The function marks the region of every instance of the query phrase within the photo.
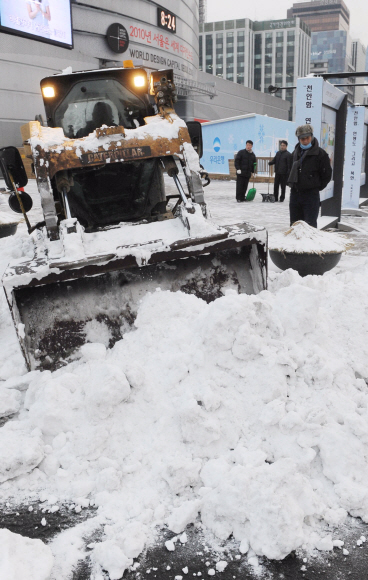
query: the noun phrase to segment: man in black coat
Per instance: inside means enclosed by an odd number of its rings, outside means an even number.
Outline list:
[[[236,197],[237,202],[244,202],[246,193],[251,175],[252,173],[256,173],[256,166],[257,160],[255,155],[252,150],[253,143],[251,140],[247,140],[245,149],[240,150],[235,157],[235,166],[237,174]]]
[[[292,154],[287,150],[288,142],[283,139],[280,144],[280,150],[276,154],[274,158],[269,162],[269,165],[275,165],[274,197],[276,202],[278,201],[279,187],[281,184],[281,191],[280,202],[283,202],[285,198],[285,193],[287,181],[289,175],[291,170],[292,164]]]
[[[309,124],[299,126],[296,130],[296,134],[298,141],[293,154],[293,164],[288,180],[288,184],[291,188],[289,208],[290,212],[290,225],[301,219],[311,226],[317,228],[317,221],[320,204],[320,196],[319,192],[325,188],[330,181],[332,176],[332,170],[329,157],[325,151],[319,147],[318,141],[313,135],[313,127]]]

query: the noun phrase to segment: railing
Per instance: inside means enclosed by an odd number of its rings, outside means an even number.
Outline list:
[[[267,164],[271,161],[273,157],[257,157],[257,173],[254,180],[256,182],[274,183],[274,165],[270,166]],[[229,163],[230,179],[236,179],[236,171],[233,159],[229,159],[228,162]]]

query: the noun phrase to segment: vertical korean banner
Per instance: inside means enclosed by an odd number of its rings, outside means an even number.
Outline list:
[[[344,208],[359,209],[359,204],[361,181],[361,175],[362,155],[364,136],[364,128],[365,108],[362,106],[353,106],[348,108],[347,118],[344,172],[344,181],[342,207]]]
[[[296,126],[310,124],[314,127],[314,134],[318,139],[321,132],[323,93],[323,80],[320,76],[316,78],[310,77],[298,79],[297,84],[296,107]]]

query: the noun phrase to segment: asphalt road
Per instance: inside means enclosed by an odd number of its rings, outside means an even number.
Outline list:
[[[183,580],[191,578],[231,580],[314,580],[320,578],[324,580],[368,580],[368,541],[357,544],[362,535],[368,539],[368,525],[356,519],[350,518],[345,526],[337,532],[338,537],[345,542],[344,548],[348,550],[349,555],[345,556],[341,549],[335,548],[333,552],[315,552],[311,555],[302,553],[292,553],[282,561],[272,561],[259,557],[259,565],[255,567],[248,563],[247,556],[239,554],[238,543],[230,539],[215,548],[216,542],[204,535],[201,526],[189,526],[186,530],[187,542],[183,543],[177,538],[174,551],[168,551],[164,542],[177,537],[168,530],[158,530],[155,544],[147,548],[134,563],[133,570],[124,572],[124,580]],[[32,504],[32,511],[28,511],[31,504],[23,505],[8,504],[0,507],[0,526],[27,537],[40,539],[47,543],[62,531],[79,524],[83,521],[96,515],[96,510],[92,509],[82,510],[78,515],[65,507],[54,513],[44,513],[42,504]],[[79,562],[69,580],[91,580],[91,566],[88,555],[85,560]],[[103,538],[103,531],[102,527],[92,535],[84,539],[86,546]],[[216,564],[220,561],[227,561],[227,566],[223,572],[216,570]],[[39,524],[45,515],[47,520],[46,527]]]

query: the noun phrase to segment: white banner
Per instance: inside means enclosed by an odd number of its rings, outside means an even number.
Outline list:
[[[307,124],[311,124],[313,126],[315,136],[319,139],[321,130],[322,116],[323,92],[323,78],[319,77],[306,77],[297,79],[296,112],[296,126]]]
[[[361,106],[353,106],[348,108],[347,117],[345,153],[344,172],[344,180],[342,208],[359,209],[359,204],[361,181],[361,171],[364,134],[365,107]]]
[[[304,77],[297,80],[296,115],[296,125],[312,124],[314,130],[314,134],[318,139],[320,147],[328,153],[332,168],[334,168],[335,146],[336,120],[337,112],[343,101],[345,94],[328,82],[324,81],[322,77]],[[326,188],[320,192],[320,196],[321,202],[334,196],[334,182],[330,181]]]

